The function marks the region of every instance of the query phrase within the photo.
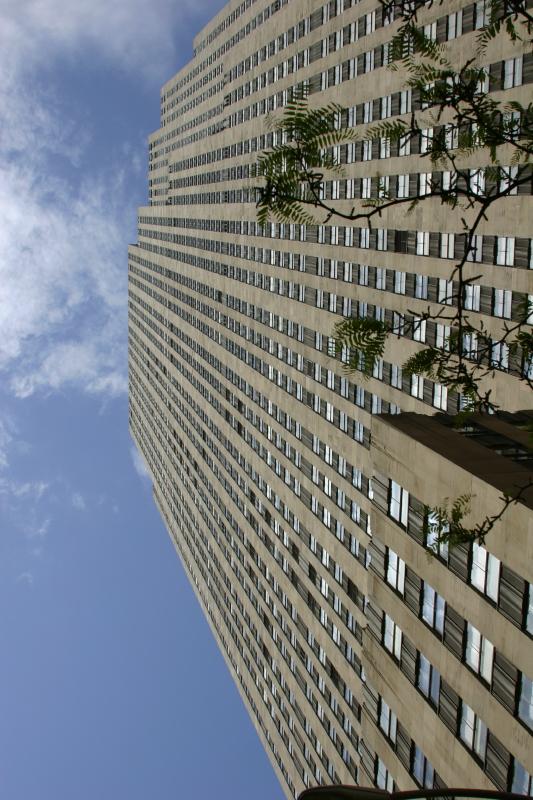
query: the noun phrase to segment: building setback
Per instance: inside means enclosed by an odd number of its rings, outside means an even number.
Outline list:
[[[492,398],[510,412],[505,419],[474,419],[459,433],[447,421],[460,408],[460,397],[431,381],[402,375],[401,364],[424,343],[443,342],[445,327],[421,316],[450,291],[447,282],[461,244],[461,224],[435,200],[422,203],[411,215],[394,208],[372,227],[330,223],[304,226],[274,223],[259,229],[250,167],[260,152],[275,143],[264,118],[284,105],[291,87],[307,81],[312,105],[336,101],[346,108],[345,122],[361,129],[361,141],[337,150],[346,172],[326,184],[327,195],[348,208],[361,197],[376,195],[378,172],[393,192],[417,192],[431,167],[423,156],[430,129],[403,151],[385,141],[363,142],[368,122],[410,113],[413,100],[401,74],[383,66],[397,22],[388,23],[379,0],[248,0],[228,3],[194,40],[194,57],[161,91],[161,126],[149,140],[149,205],[139,210],[138,243],[129,247],[129,342],[130,430],[150,469],[155,500],[213,632],[288,798],[310,785],[337,782],[392,788],[464,786],[532,793],[533,563],[533,498],[512,506],[482,547],[441,548],[435,557],[427,508],[468,493],[474,521],[499,511],[501,492],[531,475],[531,453],[524,429],[531,403],[528,389],[508,365],[505,353],[496,353]],[[515,317],[524,298],[532,294],[531,185],[499,203],[496,217],[481,225],[472,267],[477,282],[467,298],[473,314],[482,314],[489,333]],[[344,371],[331,333],[342,315],[369,315],[392,322],[395,313],[421,317],[408,336],[390,339],[370,378]],[[440,41],[453,40],[458,62],[472,51],[475,29],[483,23],[482,5],[455,1],[426,9],[421,20]],[[525,101],[531,96],[533,58],[507,41],[490,54],[490,88]]]

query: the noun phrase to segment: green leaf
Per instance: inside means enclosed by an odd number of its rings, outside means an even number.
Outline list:
[[[334,331],[337,352],[341,351],[344,346],[361,353],[364,360],[363,373],[367,376],[371,375],[375,362],[382,357],[386,341],[391,330],[382,322],[371,318],[347,318],[336,324]],[[350,370],[356,369],[355,362],[350,361]]]

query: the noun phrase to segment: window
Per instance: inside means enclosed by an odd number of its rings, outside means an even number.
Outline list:
[[[422,129],[421,133],[420,146],[420,150],[421,154],[427,153],[431,151],[432,146],[433,136],[433,131],[432,127],[427,129]]]
[[[440,257],[448,259],[454,258],[455,252],[455,248],[454,233],[441,233],[440,252]]]
[[[518,191],[518,187],[512,184],[516,181],[518,174],[518,169],[516,166],[500,167],[499,188],[500,192],[508,192],[509,195],[516,195]]]
[[[393,319],[392,332],[396,335],[400,336],[404,334],[405,319],[404,315],[395,311],[393,314]],[[396,388],[402,388],[400,386]]]
[[[485,637],[469,622],[467,622],[467,631],[465,647],[465,662],[471,669],[490,685],[492,681],[492,674],[494,650],[493,644]]]
[[[409,174],[402,174],[397,176],[397,198],[401,199],[409,197]]]
[[[490,24],[491,16],[491,0],[478,0],[475,4],[475,28],[476,30]]]
[[[381,290],[386,290],[386,269],[378,267],[376,270],[376,289]]]
[[[384,119],[390,117],[392,112],[392,96],[391,94],[381,97],[381,119]]]
[[[376,755],[375,768],[375,782],[378,788],[391,792],[394,790],[394,781],[389,771],[380,757]]]
[[[353,266],[351,262],[345,262],[344,265],[343,276],[343,280],[346,282],[352,282]],[[354,230],[352,229],[348,229],[352,231]]]
[[[493,314],[498,317],[509,319],[511,315],[512,299],[512,290],[494,289],[493,298]]]
[[[497,237],[496,254],[496,264],[501,265],[514,266],[514,257],[515,241],[514,237]]]
[[[419,299],[427,299],[428,293],[428,277],[424,275],[415,274],[415,297]]]
[[[401,655],[402,635],[402,631],[389,615],[385,613],[384,615],[383,630],[383,644],[386,650],[392,654],[396,660],[400,661]]]
[[[402,389],[402,370],[399,365],[391,364],[391,385],[395,388]]]
[[[417,745],[413,743],[411,759],[411,772],[416,781],[422,786],[429,788],[433,788],[434,778],[434,768]]]
[[[442,278],[438,278],[438,302],[443,303],[441,304],[451,305],[453,301],[453,281]]]
[[[522,85],[522,75],[523,57],[519,56],[504,61],[503,89],[508,89]]]
[[[416,255],[429,255],[429,232],[425,231],[416,231]]]
[[[486,749],[487,737],[487,729],[484,723],[463,700],[461,707],[461,713],[459,729],[459,736],[466,746],[482,760],[484,761]]]
[[[339,416],[339,429],[347,434],[348,430],[348,417],[346,413],[342,411],[340,411]]]
[[[520,691],[518,709],[518,718],[531,730],[533,730],[533,681],[528,677],[523,672],[521,676]]]
[[[404,593],[405,579],[405,563],[390,547],[388,550],[387,569],[386,580],[395,590],[402,594]]]
[[[445,604],[444,598],[437,593],[425,580],[423,583],[422,602],[421,617],[428,625],[438,633],[442,635],[444,628]]]
[[[398,294],[405,294],[406,288],[406,273],[401,271],[396,270],[394,274],[394,292]]]
[[[409,493],[393,480],[390,480],[389,489],[389,513],[391,517],[405,527],[407,527],[408,519],[408,515]]]
[[[450,124],[445,124],[445,141],[446,147],[450,150],[458,148],[459,144],[459,129],[458,125]]]
[[[492,366],[502,369],[507,370],[509,366],[509,346],[504,342],[498,341],[491,344],[491,362]]]
[[[470,310],[479,311],[480,307],[480,286],[468,283],[464,286],[464,306],[466,310]]]
[[[525,769],[520,762],[518,762],[514,757],[513,762],[513,777],[511,790],[512,792],[531,796],[533,793],[533,778]]]
[[[472,237],[469,250],[467,256],[467,261],[478,262],[482,262],[482,251],[483,239],[482,235],[477,234]]]
[[[528,591],[528,601],[525,610],[525,615],[524,625],[525,629],[528,633],[533,634],[533,584],[529,584]]]
[[[429,24],[424,25],[424,36],[428,39],[433,40],[431,41],[436,41],[437,35],[437,21]]]
[[[431,193],[432,189],[432,172],[422,172],[419,176],[419,192],[421,196],[423,196]]]
[[[508,130],[516,135],[520,132],[520,113],[516,111],[509,111],[504,113],[502,118],[506,121],[504,122],[509,126]]]
[[[386,251],[388,248],[388,229],[377,229],[377,249],[381,251]],[[382,268],[381,271],[386,278],[386,270]],[[381,287],[377,287],[377,281],[376,283],[376,288],[381,288],[385,289],[385,284]]]
[[[462,10],[448,15],[447,32],[447,39],[450,40],[454,39],[458,37],[462,34]]]
[[[440,673],[420,651],[418,655],[417,674],[417,686],[424,695],[434,706],[438,706],[440,689]]]
[[[449,339],[451,331],[450,327],[437,322],[435,338],[436,340],[436,347],[444,349],[449,349]]]
[[[411,395],[419,399],[423,399],[424,385],[424,379],[422,375],[416,374],[411,375]]]
[[[500,560],[488,553],[486,549],[474,542],[472,549],[472,558],[470,574],[470,581],[473,586],[496,602],[498,601],[499,593]]]
[[[480,196],[485,193],[485,171],[482,169],[471,169],[470,172],[470,191],[474,194]]]
[[[385,701],[381,697],[380,704],[379,726],[388,738],[394,743],[396,740],[397,718]]]
[[[353,436],[354,440],[358,441],[359,443],[363,443],[364,439],[364,427],[362,423],[356,420],[354,421]]]
[[[435,383],[433,389],[433,406],[441,410],[446,411],[447,409],[447,405],[448,391],[447,387],[439,383]]]
[[[477,356],[478,342],[476,332],[470,333],[464,333],[462,343],[463,353],[467,358],[471,358],[475,359]]]
[[[410,154],[410,138],[409,133],[405,135],[400,137],[398,141],[398,152],[399,156],[406,156]]]
[[[424,342],[426,341],[426,336],[427,322],[425,319],[417,317],[413,317],[413,341]]]
[[[406,90],[401,90],[400,95],[400,113],[402,114],[411,112],[412,92],[410,88]]]

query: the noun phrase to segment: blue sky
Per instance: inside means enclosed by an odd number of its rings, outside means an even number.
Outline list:
[[[0,795],[11,800],[78,800],[196,798],[280,800],[281,791],[152,502],[149,484],[127,432],[126,365],[126,247],[135,237],[136,207],[146,201],[146,136],[158,126],[159,86],[191,57],[193,36],[223,4],[212,0],[14,0],[2,0],[0,14]]]

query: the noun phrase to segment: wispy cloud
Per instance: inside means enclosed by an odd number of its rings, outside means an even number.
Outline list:
[[[148,4],[143,0],[114,0],[113,4],[105,0],[48,0],[23,0],[19,2],[9,1],[2,4],[1,19],[6,39],[13,44],[11,51],[17,55],[22,50],[30,67],[57,52],[74,58],[85,52],[92,52],[126,71],[134,71],[149,80],[159,81],[171,67],[175,52],[175,34],[184,17],[213,4],[205,0],[180,0],[179,6],[172,0],[154,0]]]
[[[79,511],[86,511],[86,503],[84,497],[78,492],[73,492],[71,499],[71,503],[73,508]]]
[[[71,178],[57,167],[57,158],[78,166],[91,135],[84,120],[72,119],[73,110],[63,106],[59,88],[39,80],[41,73],[51,74],[53,63],[86,59],[86,63],[99,63],[151,82],[154,90],[170,74],[175,57],[175,33],[184,15],[196,13],[207,0],[181,0],[178,8],[173,0],[155,0],[147,5],[143,0],[46,0],[9,1],[0,7],[0,219],[0,369],[7,373],[12,392],[23,398],[35,392],[74,387],[107,397],[126,391],[126,244],[129,231],[126,219],[135,219],[135,208],[127,192],[123,169],[140,170],[139,156],[125,148],[113,170],[92,164],[90,179]],[[3,457],[2,432],[0,428],[0,465]]]
[[[47,535],[49,531],[51,523],[51,519],[49,517],[41,521],[26,525],[25,530],[26,535],[30,539],[44,539]]]
[[[38,501],[42,498],[49,486],[49,484],[43,481],[21,482],[0,478],[0,495],[7,495],[17,499],[24,498],[25,500]]]
[[[121,192],[111,193],[102,180],[84,184],[76,190],[57,180],[50,195],[50,182],[45,180],[38,165],[30,166],[0,158],[0,214],[5,221],[0,234],[0,368],[9,369],[11,387],[18,396],[26,396],[41,388],[75,385],[90,392],[116,394],[125,390],[125,245],[121,234],[122,212],[114,206],[111,195],[120,202]]]
[[[30,571],[26,571],[19,574],[16,579],[16,582],[25,584],[29,586],[32,586],[34,582],[34,578],[33,573],[29,572]]]
[[[9,425],[4,421],[0,420],[0,470],[5,469],[8,463],[8,452],[13,439],[12,432]]]
[[[130,452],[134,469],[142,480],[152,481],[144,458],[137,448],[133,444],[130,448]]]

